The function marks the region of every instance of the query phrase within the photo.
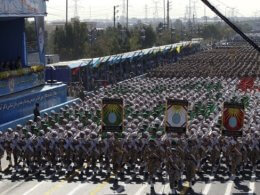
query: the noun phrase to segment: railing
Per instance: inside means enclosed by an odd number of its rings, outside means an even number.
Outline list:
[[[23,76],[28,74],[42,72],[44,70],[44,66],[38,65],[34,66],[33,66],[26,68],[25,68],[9,71],[0,72],[0,81],[3,80],[9,79],[10,78]]]
[[[42,85],[45,83],[44,72],[44,66],[33,66],[27,68],[19,69],[11,71],[0,72],[0,97],[18,92],[35,87]]]

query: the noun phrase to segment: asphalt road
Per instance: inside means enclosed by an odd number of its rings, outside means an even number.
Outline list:
[[[48,171],[44,170],[41,175],[32,175],[26,176],[21,170],[15,177],[11,177],[14,170],[10,170],[0,174],[1,175],[0,186],[0,194],[11,195],[89,195],[101,195],[118,194],[139,195],[148,194],[150,191],[150,187],[148,183],[144,181],[143,175],[137,175],[133,181],[130,176],[126,175],[124,179],[120,181],[118,186],[113,186],[114,176],[106,177],[106,173],[99,174],[93,179],[91,175],[91,171],[87,174],[80,175],[78,169],[71,176],[66,176],[63,172],[59,172],[56,176],[52,176],[52,170]],[[216,175],[211,175],[209,170],[205,168],[202,174],[197,175],[196,183],[191,188],[186,181],[178,190],[178,194],[197,194],[220,195],[230,195],[232,194],[237,195],[260,194],[260,171],[258,166],[256,175],[252,175],[250,170],[248,168],[244,170],[243,175],[239,175],[234,181],[229,180],[229,177],[226,173],[225,167],[221,167]],[[163,177],[164,183],[161,179],[156,178],[155,190],[157,194],[170,194],[170,188],[166,176]],[[7,166],[7,162],[3,162],[3,166]]]

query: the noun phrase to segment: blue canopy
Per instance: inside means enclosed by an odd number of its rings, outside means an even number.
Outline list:
[[[40,16],[45,16],[46,14],[46,0],[0,0],[0,17],[21,17]]]

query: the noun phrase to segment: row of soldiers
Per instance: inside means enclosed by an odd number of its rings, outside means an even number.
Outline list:
[[[106,171],[109,176],[112,171],[115,176],[115,185],[117,184],[119,177],[124,177],[125,174],[131,174],[133,179],[139,174],[144,175],[149,181],[151,185],[151,192],[154,193],[154,180],[157,175],[160,179],[165,172],[169,177],[170,185],[173,195],[182,181],[183,174],[192,185],[195,181],[197,172],[202,172],[205,166],[211,166],[212,173],[216,173],[220,165],[225,165],[230,173],[233,180],[238,170],[241,171],[249,164],[253,172],[255,172],[260,159],[259,131],[255,131],[240,138],[226,137],[220,135],[217,130],[205,135],[200,131],[194,132],[192,131],[182,135],[177,136],[171,133],[165,134],[159,131],[154,134],[146,132],[131,132],[125,131],[121,133],[96,133],[92,130],[88,129],[76,129],[72,125],[71,132],[58,125],[52,129],[48,127],[46,131],[40,130],[37,135],[30,132],[23,133],[18,125],[17,131],[10,129],[5,133],[0,132],[0,153],[1,159],[6,151],[9,167],[14,166],[16,172],[20,169],[28,170],[28,174],[37,170],[39,174],[48,167],[55,172],[64,168],[67,172],[67,174],[71,174],[75,169],[79,169],[84,174],[91,170],[94,178],[98,172]],[[85,164],[89,165],[86,169],[82,169]]]
[[[238,46],[234,46],[217,48],[212,50],[206,51],[201,52],[194,55],[188,56],[180,60],[174,64],[170,64],[155,68],[148,75],[159,77],[194,77],[192,76],[201,77],[211,77],[215,76],[219,77],[222,76],[226,78],[243,77],[256,77],[259,75],[260,71],[259,65],[260,63],[259,53],[252,48],[245,45]]]

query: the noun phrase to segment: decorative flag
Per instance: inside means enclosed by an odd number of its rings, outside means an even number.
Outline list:
[[[102,100],[102,131],[107,132],[121,132],[123,129],[123,122],[124,112],[123,103],[123,99],[110,99],[106,98]]]
[[[224,103],[224,107],[222,119],[222,133],[223,135],[232,136],[242,136],[242,130],[244,123],[244,116],[245,114],[244,109],[244,105],[242,104],[238,104],[234,103],[232,104],[228,103]]]
[[[181,46],[178,46],[176,49],[177,53],[180,53],[181,51]]]
[[[167,101],[165,127],[166,132],[183,133],[185,133],[187,128],[188,114],[188,101],[180,100],[174,100],[168,99]]]
[[[80,67],[78,67],[72,70],[72,75],[77,75],[79,73],[80,69]]]
[[[252,90],[254,90],[255,81],[254,78],[246,77],[248,78],[245,78],[241,79],[239,84],[238,84],[237,88],[242,90],[243,91],[247,91],[249,88],[250,92]]]

